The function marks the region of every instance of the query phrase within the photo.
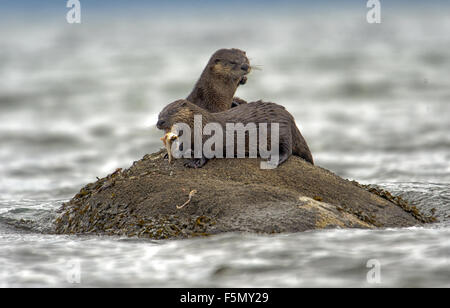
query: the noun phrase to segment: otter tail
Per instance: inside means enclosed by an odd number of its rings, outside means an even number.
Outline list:
[[[312,155],[308,146],[305,140],[297,127],[295,123],[295,121],[293,121],[292,128],[291,127],[292,135],[292,154],[300,157],[314,165],[314,163]]]

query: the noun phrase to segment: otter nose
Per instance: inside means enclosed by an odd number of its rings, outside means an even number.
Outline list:
[[[157,124],[156,125],[158,129],[162,129],[166,122],[167,121],[162,120],[158,120]]]
[[[249,70],[249,65],[247,64],[243,64],[241,67],[242,70],[247,71]]]

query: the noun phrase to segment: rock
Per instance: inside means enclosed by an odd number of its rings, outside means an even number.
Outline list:
[[[260,170],[259,159],[213,159],[200,169],[188,169],[183,166],[184,160],[176,160],[172,165],[163,159],[166,151],[162,150],[136,162],[127,170],[118,169],[112,174],[86,186],[68,202],[62,205],[55,223],[55,231],[59,234],[103,234],[147,237],[157,239],[190,237],[237,231],[263,233],[297,232],[325,228],[357,228],[408,227],[433,221],[433,217],[426,217],[405,201],[385,191],[372,187],[366,187],[341,178],[327,170],[310,164],[292,155],[287,162],[273,170]],[[188,199],[192,200],[182,208],[178,210]]]

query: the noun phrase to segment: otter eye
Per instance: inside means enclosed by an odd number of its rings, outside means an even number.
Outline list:
[[[235,65],[238,63],[234,61],[230,61],[230,64]]]
[[[215,61],[215,65],[216,64],[220,62],[220,59],[215,59],[214,63]]]

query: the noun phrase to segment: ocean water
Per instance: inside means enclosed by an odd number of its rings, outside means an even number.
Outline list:
[[[146,18],[99,16],[86,19],[79,25],[66,25],[64,18],[36,22],[2,19],[0,32],[0,287],[89,287],[93,286],[238,287],[380,286],[405,287],[450,286],[450,36],[450,20],[444,11],[410,11],[385,14],[381,25],[367,25],[364,10],[349,12],[308,12],[208,15],[180,14],[175,20],[156,15]],[[187,96],[211,54],[222,47],[236,47],[246,50],[251,62],[261,69],[252,71],[247,84],[238,89],[237,95],[249,101],[263,99],[284,105],[294,116],[313,153],[316,163],[346,178],[377,185],[401,195],[426,213],[435,211],[439,223],[420,227],[371,231],[361,230],[329,230],[267,236],[247,234],[232,234],[176,241],[162,241],[94,236],[56,236],[50,234],[55,210],[88,183],[159,149],[161,133],[155,127],[158,112],[168,103]],[[376,281],[367,278],[373,268],[379,270]]]

